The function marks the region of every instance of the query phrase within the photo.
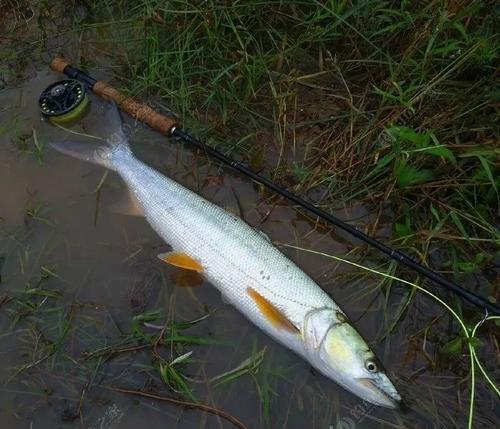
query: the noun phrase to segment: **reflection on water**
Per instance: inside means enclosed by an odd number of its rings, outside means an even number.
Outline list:
[[[165,359],[192,351],[189,361],[182,364],[182,372],[198,401],[228,412],[253,429],[267,425],[274,428],[400,428],[463,427],[467,415],[466,394],[456,383],[467,376],[466,365],[433,370],[415,340],[417,333],[441,322],[445,332],[449,324],[432,317],[442,314],[431,302],[420,299],[390,334],[386,335],[406,288],[397,289],[390,299],[374,291],[378,279],[352,277],[346,267],[325,258],[287,248],[283,250],[317,281],[341,304],[370,342],[385,337],[374,347],[407,399],[410,410],[403,412],[381,409],[363,402],[310,369],[309,365],[265,336],[230,306],[224,304],[217,290],[207,284],[196,287],[179,287],[179,271],[158,261],[156,255],[167,247],[142,218],[117,215],[108,209],[124,190],[115,173],[106,174],[102,168],[57,154],[47,145],[53,139],[72,138],[70,134],[41,120],[35,102],[40,91],[57,77],[44,71],[22,86],[0,93],[0,186],[1,256],[0,313],[0,420],[5,428],[83,427],[101,429],[142,427],[147,420],[149,428],[231,428],[231,422],[194,410],[124,395],[110,389],[116,387],[150,391],[169,396],[181,397],[161,380],[157,353]],[[275,241],[344,257],[356,244],[345,235],[320,228],[288,205],[274,205],[248,180],[225,171],[186,148],[167,142],[157,134],[139,126],[133,138],[134,153],[156,168],[262,229]],[[205,340],[201,344],[174,342],[158,347],[137,347],[137,337],[131,342],[131,333],[159,336],[163,325],[199,319],[208,314],[202,321],[177,333]],[[476,427],[493,427],[494,404],[490,395],[479,388]],[[260,351],[265,350],[263,362],[247,373],[221,384],[213,378],[238,367]],[[105,136],[105,127],[95,115],[95,106],[82,122],[71,128],[77,131]],[[368,221],[371,214],[362,206],[336,213],[347,218],[359,218],[360,223]],[[158,312],[148,320],[133,317]]]

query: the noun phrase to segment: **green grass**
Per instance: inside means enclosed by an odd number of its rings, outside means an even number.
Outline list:
[[[494,321],[498,324],[500,317],[486,315],[481,319],[473,324],[469,325],[447,302],[421,286],[390,274],[376,270],[336,256],[297,247],[293,246],[286,246],[288,247],[312,253],[357,267],[365,272],[373,273],[385,279],[395,280],[411,287],[413,291],[418,291],[426,295],[444,307],[458,325],[458,332],[453,339],[440,347],[437,355],[446,356],[458,356],[462,355],[464,349],[468,348],[468,357],[470,366],[468,367],[469,373],[465,375],[465,379],[470,385],[470,396],[467,428],[472,429],[474,426],[474,413],[476,386],[476,373],[478,369],[485,382],[497,398],[500,398],[500,390],[490,374],[486,371],[483,363],[479,360],[477,351],[483,344],[476,336],[477,329],[487,322]],[[428,358],[434,366],[436,365],[431,356],[427,355]]]
[[[103,25],[102,31],[118,67],[114,71],[123,88],[170,109],[214,145],[246,161],[280,183],[301,193],[316,191],[325,196],[317,202],[328,209],[361,201],[374,206],[373,211],[390,210],[393,214],[395,243],[425,261],[431,252],[442,254],[442,269],[452,268],[457,275],[488,268],[498,249],[499,172],[498,123],[495,119],[500,92],[494,77],[498,55],[498,37],[493,26],[496,12],[485,1],[473,1],[463,5],[434,0],[425,3],[364,1],[356,2],[234,2],[140,1],[121,16],[121,8],[112,3],[94,8],[97,15],[106,8],[116,25]],[[117,43],[126,34],[129,44]]]

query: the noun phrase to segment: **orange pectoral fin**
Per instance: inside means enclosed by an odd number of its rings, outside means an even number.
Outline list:
[[[179,252],[166,252],[158,255],[159,259],[165,262],[174,266],[198,272],[199,273],[203,272],[204,270],[201,264],[196,260],[191,257],[185,253]]]
[[[271,324],[278,328],[286,330],[292,333],[296,334],[300,332],[298,328],[273,304],[265,298],[252,288],[247,288],[247,292],[254,301],[263,315],[269,320]]]

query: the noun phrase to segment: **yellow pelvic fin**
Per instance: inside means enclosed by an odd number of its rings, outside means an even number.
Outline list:
[[[179,252],[169,252],[163,253],[158,255],[159,259],[165,262],[174,266],[190,270],[195,271],[199,273],[203,272],[204,270],[201,264],[196,260],[191,257],[185,253]]]
[[[298,328],[273,304],[268,300],[252,288],[247,288],[247,292],[252,299],[254,300],[262,314],[277,328],[283,329],[295,334],[300,332]]]

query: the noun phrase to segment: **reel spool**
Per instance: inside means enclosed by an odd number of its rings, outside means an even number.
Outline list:
[[[84,85],[77,80],[72,79],[68,79],[53,83],[46,88],[39,97],[39,107],[42,114],[52,122],[59,124],[66,123],[80,118],[83,114],[89,102],[89,99]]]

